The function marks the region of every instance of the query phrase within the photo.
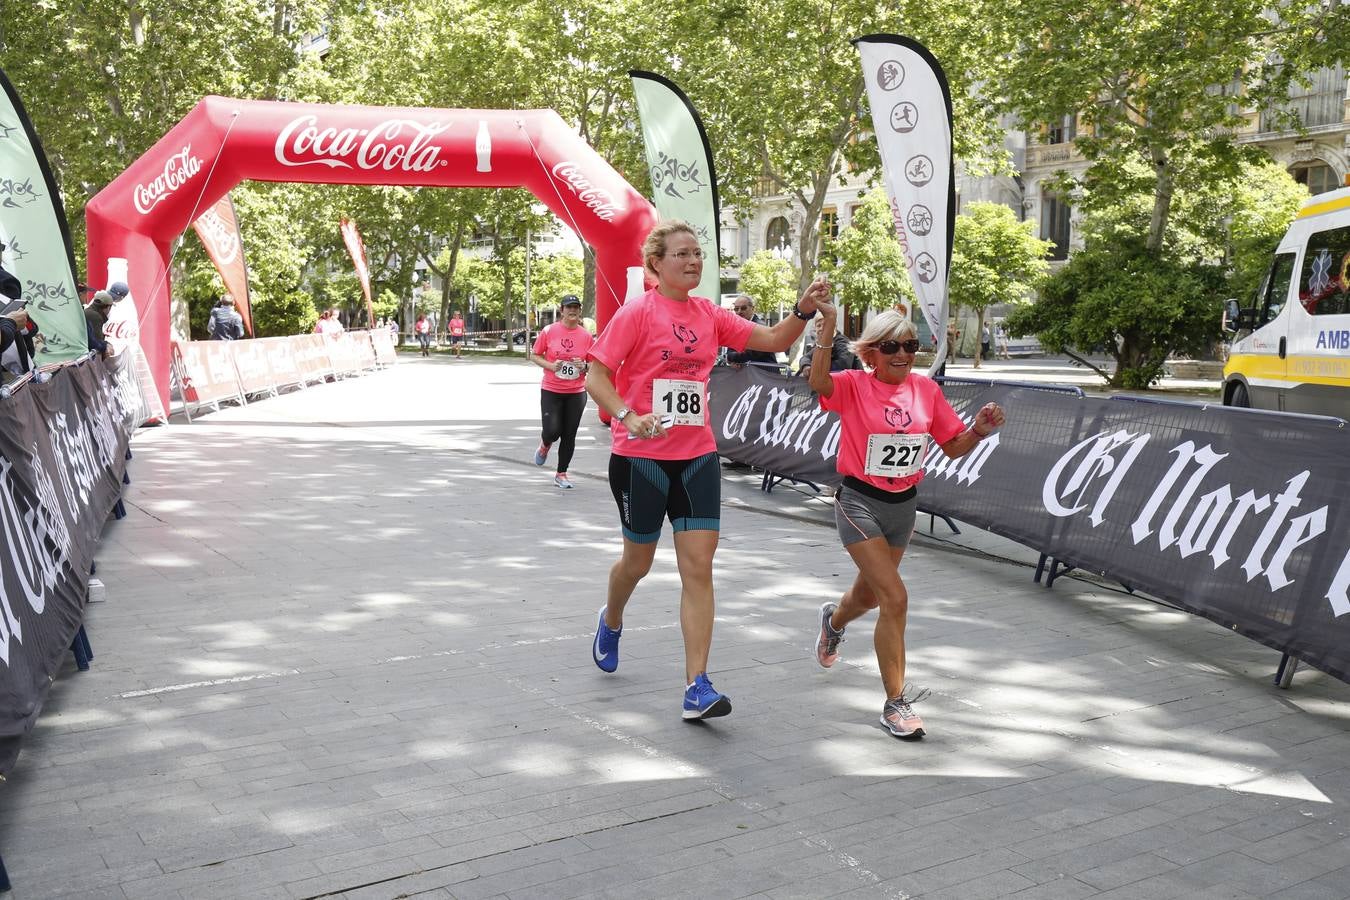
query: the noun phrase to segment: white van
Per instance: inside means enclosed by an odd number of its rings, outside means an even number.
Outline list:
[[[1227,301],[1226,326],[1233,334],[1228,361],[1224,370],[1223,401],[1225,405],[1339,416],[1350,420],[1350,188],[1317,195],[1305,202],[1277,248],[1272,264],[1251,308],[1239,309],[1236,300]]]

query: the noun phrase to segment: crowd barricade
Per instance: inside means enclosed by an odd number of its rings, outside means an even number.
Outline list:
[[[328,348],[328,340],[324,335],[312,334],[286,338],[291,342],[298,367],[305,382],[322,382],[333,375],[333,367]]]
[[[217,408],[224,401],[243,402],[243,392],[239,384],[238,375],[229,347],[232,342],[205,341],[201,342],[175,342],[173,346],[173,361],[174,377],[185,408],[190,414],[204,407]]]
[[[378,368],[378,362],[373,341],[374,332],[363,330],[358,331],[348,331],[343,335],[347,340],[355,367],[355,371],[364,371]]]
[[[249,396],[277,394],[281,388],[320,382],[373,370],[396,361],[390,332],[362,330],[333,335],[316,334],[232,341],[201,341],[175,342],[173,346],[173,373],[175,392],[188,418],[205,407],[218,408],[221,402],[246,403]]]
[[[273,390],[278,390],[284,387],[305,387],[305,380],[297,361],[294,338],[283,337],[257,339],[254,343],[261,345],[265,348],[268,365],[271,374]]]
[[[270,393],[275,395],[276,391],[272,372],[269,365],[267,347],[259,341],[249,340],[222,342],[227,343],[235,364],[241,391],[247,396]]]
[[[377,329],[369,332],[376,359],[378,365],[383,366],[391,365],[396,362],[397,358],[394,333],[386,329]]]

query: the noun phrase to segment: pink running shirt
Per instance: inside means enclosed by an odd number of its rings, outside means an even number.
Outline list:
[[[966,427],[945,398],[938,384],[928,377],[911,372],[900,385],[887,384],[863,369],[832,372],[833,394],[819,398],[821,408],[838,413],[841,423],[841,433],[836,465],[837,471],[889,492],[900,492],[918,483],[924,476],[922,468],[910,476],[897,478],[865,474],[870,435],[913,434],[929,434],[940,446],[960,434]]]
[[[617,419],[611,423],[612,449],[616,455],[654,459],[692,459],[716,450],[707,403],[707,380],[721,345],[739,351],[744,350],[756,325],[702,297],[691,296],[687,302],[670,299],[653,289],[623,305],[607,325],[588,355],[613,371],[615,385],[625,405],[641,416],[653,411],[653,382],[660,379],[676,382],[697,382],[701,387],[701,399],[686,397],[702,409],[703,425],[674,425],[663,438],[629,440],[627,430]]]
[[[457,317],[451,319],[448,326],[450,334],[455,335],[463,335],[465,332],[465,323],[461,318]]]
[[[561,394],[581,393],[585,391],[585,377],[580,371],[594,340],[588,330],[579,325],[570,330],[561,321],[545,327],[538,335],[532,349],[534,354],[551,362],[562,360],[576,361],[578,377],[568,380],[549,370],[544,370],[541,385],[542,389]]]

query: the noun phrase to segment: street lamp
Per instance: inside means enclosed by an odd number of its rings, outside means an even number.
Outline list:
[[[785,262],[791,267],[794,254],[792,247],[787,242],[786,237],[781,237],[778,246],[772,248],[770,251],[774,258]],[[783,320],[785,314],[784,304],[780,298],[779,305],[779,321]]]

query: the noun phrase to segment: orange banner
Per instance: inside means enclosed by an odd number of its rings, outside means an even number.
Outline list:
[[[343,218],[340,223],[340,230],[345,243],[353,259],[355,269],[361,285],[366,302],[369,320],[368,327],[375,328],[369,272],[367,260],[362,239],[355,223],[349,219]]]
[[[228,193],[192,224],[218,271],[228,293],[233,299],[248,334],[253,335],[247,273],[241,236],[232,202]]]

